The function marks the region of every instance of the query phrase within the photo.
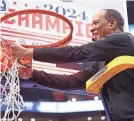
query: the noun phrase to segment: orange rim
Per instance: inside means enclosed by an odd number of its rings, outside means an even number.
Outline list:
[[[30,13],[37,14],[44,14],[53,16],[59,18],[64,21],[69,25],[70,29],[70,31],[68,35],[63,39],[58,42],[47,45],[33,46],[35,45],[21,45],[28,48],[32,48],[36,47],[40,48],[47,47],[61,47],[66,45],[72,40],[73,26],[70,20],[69,20],[65,17],[61,15],[51,11],[38,9],[28,9],[26,10],[22,10],[7,14],[5,16],[1,17],[0,23],[1,22],[3,22],[5,20],[18,15],[25,14],[32,14]]]
[[[62,47],[66,45],[72,40],[73,26],[70,20],[69,20],[65,17],[61,15],[51,11],[38,9],[29,9],[25,10],[22,10],[7,14],[5,16],[1,17],[0,22],[6,21],[5,20],[18,15],[25,14],[32,14],[30,13],[37,14],[44,14],[53,16],[59,18],[64,21],[69,25],[70,29],[70,31],[68,35],[63,39],[58,42],[47,45],[41,45],[37,46],[31,45],[22,45],[23,47],[30,48],[34,48],[39,47],[37,48],[52,47]],[[30,66],[29,65],[29,60],[31,63],[31,59],[18,59],[18,62],[22,65],[28,67],[32,67]],[[4,40],[2,37],[3,41],[5,41],[7,40]],[[1,60],[2,62],[2,59]]]

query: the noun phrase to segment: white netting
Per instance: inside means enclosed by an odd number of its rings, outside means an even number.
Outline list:
[[[0,111],[1,109],[0,113],[3,112],[0,116],[0,121],[11,121],[15,120],[24,109],[24,103],[23,98],[20,94],[20,89],[18,73],[18,69],[17,60],[13,59],[11,55],[11,50],[8,49],[6,43],[2,38],[0,42],[1,43],[0,48],[0,68],[1,66],[0,71],[1,69],[0,74]],[[11,67],[9,67],[8,69],[9,63]],[[3,60],[1,59],[4,58]]]

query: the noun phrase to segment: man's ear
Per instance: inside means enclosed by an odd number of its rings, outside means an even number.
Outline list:
[[[118,26],[118,22],[117,19],[112,18],[114,19],[110,20],[110,25],[112,29],[116,28]]]

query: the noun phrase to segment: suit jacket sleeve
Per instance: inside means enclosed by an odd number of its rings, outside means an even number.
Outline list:
[[[87,61],[110,61],[113,59],[118,56],[125,55],[130,55],[129,46],[130,48],[130,37],[129,39],[128,33],[114,33],[116,34],[112,34],[105,37],[100,40],[83,45],[79,47],[77,46],[74,47],[68,46],[60,48],[38,48],[34,49],[33,58],[35,60],[44,62],[55,63],[62,63],[77,62],[86,60]]]
[[[50,74],[43,71],[41,71],[33,70],[33,75],[32,80],[37,83],[43,86],[46,86],[51,88],[64,89],[64,90],[67,89],[85,89],[85,85],[86,81],[96,73],[99,69],[98,63],[97,62],[93,62],[93,64],[81,71],[77,73],[70,75],[64,75]]]

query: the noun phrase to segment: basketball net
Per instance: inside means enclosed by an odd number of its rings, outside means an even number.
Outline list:
[[[13,58],[9,47],[8,47],[6,43],[2,38],[0,41],[0,59],[3,59],[0,62],[0,69],[1,67],[0,76],[0,109],[5,111],[4,115],[0,115],[0,117],[1,121],[11,121],[17,118],[19,115],[24,109],[24,103],[23,98],[20,94],[19,78],[18,73],[18,67],[17,60]],[[2,58],[3,57],[5,58]]]

